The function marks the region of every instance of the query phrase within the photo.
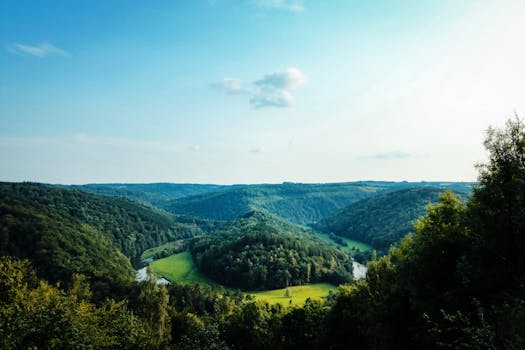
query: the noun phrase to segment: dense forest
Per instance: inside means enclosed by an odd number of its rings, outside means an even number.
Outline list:
[[[111,206],[100,205],[101,215],[95,216],[98,207],[87,207],[82,215],[83,202],[73,200],[78,193],[72,190],[72,205],[50,196],[45,186],[2,184],[1,198],[0,261],[0,349],[36,348],[87,349],[431,349],[524,349],[525,344],[525,125],[519,120],[510,120],[503,129],[489,129],[484,145],[488,152],[488,162],[479,166],[479,182],[466,202],[450,191],[441,194],[438,203],[429,207],[425,215],[416,222],[413,235],[406,236],[384,256],[371,259],[365,279],[341,286],[338,293],[322,301],[308,301],[301,307],[285,307],[253,300],[238,293],[214,290],[196,285],[156,285],[154,276],[144,283],[115,278],[120,292],[94,292],[91,277],[105,275],[111,263],[125,275],[130,268],[129,261],[118,251],[125,247],[112,233],[128,221],[115,219],[112,231],[95,224]],[[148,227],[141,216],[135,216],[130,222]],[[157,231],[156,237],[169,237],[169,229]],[[214,239],[213,235],[196,238],[195,245],[202,239]],[[98,220],[87,222],[91,215]],[[275,232],[269,224],[270,235]]]
[[[160,209],[124,198],[95,195],[76,190],[71,190],[32,183],[0,183],[0,194],[3,198],[7,196],[19,198],[27,202],[37,203],[63,216],[69,217],[94,227],[109,237],[116,246],[128,257],[137,257],[146,249],[160,245],[168,241],[192,236],[198,234],[202,234],[197,222],[183,218],[178,223],[174,218],[174,216]]]
[[[416,220],[425,213],[428,205],[437,203],[442,190],[430,187],[422,187],[418,188],[410,188],[387,193],[362,200],[352,204],[333,215],[324,219],[314,227],[322,231],[368,243],[381,252],[386,252],[391,245],[397,243],[408,234],[412,232]],[[465,193],[460,193],[463,199],[467,199]]]
[[[334,284],[347,283],[351,281],[352,269],[352,260],[348,255],[314,235],[282,221],[276,217],[263,212],[253,211],[231,221],[219,231],[210,236],[202,236],[195,239],[192,243],[190,250],[200,270],[217,282],[226,286],[239,288],[245,290],[258,290],[283,288],[289,286],[318,282],[329,282]]]
[[[254,210],[263,210],[293,223],[303,225],[317,222],[354,202],[380,194],[405,188],[424,187],[431,186],[443,189],[450,189],[468,193],[471,189],[472,183],[435,183],[421,182],[417,183],[401,182],[384,182],[363,181],[347,183],[319,184],[286,183],[275,185],[252,185],[177,199],[164,204],[165,209],[171,212],[215,220],[230,220]]]

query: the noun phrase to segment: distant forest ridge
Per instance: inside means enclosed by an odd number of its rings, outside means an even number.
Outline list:
[[[421,181],[417,182],[399,181],[382,181],[365,180],[359,181],[320,183],[285,182],[278,184],[263,183],[259,184],[234,184],[230,185],[210,184],[161,182],[157,183],[92,183],[80,185],[58,185],[100,194],[115,195],[131,197],[157,204],[167,201],[184,197],[219,191],[253,187],[264,188],[272,188],[285,187],[327,189],[334,188],[339,188],[349,186],[369,186],[385,188],[422,187],[430,187],[449,188],[461,192],[470,191],[475,182],[433,181]]]

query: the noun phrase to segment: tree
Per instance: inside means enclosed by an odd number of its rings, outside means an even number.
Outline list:
[[[292,292],[290,288],[291,287],[286,287],[285,292],[285,297],[290,298],[292,297]]]

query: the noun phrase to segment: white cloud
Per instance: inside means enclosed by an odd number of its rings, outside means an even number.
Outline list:
[[[273,107],[288,107],[292,105],[295,101],[294,97],[289,91],[277,89],[261,88],[256,88],[253,94],[250,99],[250,104],[256,108]]]
[[[52,56],[59,56],[63,57],[70,56],[69,52],[63,49],[57,47],[50,43],[46,42],[43,42],[37,45],[29,45],[17,43],[8,46],[7,50],[12,53],[25,56],[33,56],[42,58]]]
[[[211,87],[218,89],[219,89],[233,95],[246,93],[248,92],[244,89],[242,85],[243,85],[241,80],[237,78],[225,77],[222,81],[213,83],[212,82]]]
[[[289,68],[283,71],[266,74],[260,79],[254,82],[251,89],[244,88],[241,80],[237,78],[232,78],[226,77],[220,82],[210,84],[211,87],[222,90],[231,95],[246,94],[250,94],[250,103],[254,108],[275,107],[288,107],[294,104],[295,100],[293,92],[305,85],[308,79],[306,75],[297,68]]]
[[[293,67],[280,72],[276,72],[266,75],[261,79],[255,82],[256,85],[266,87],[290,91],[295,90],[305,84],[307,80],[307,76],[302,72],[298,69]]]
[[[307,80],[307,76],[297,68],[289,68],[284,71],[271,73],[266,75],[261,79],[255,82],[255,88],[250,99],[250,103],[256,108],[271,107],[289,107],[295,102],[295,98],[292,93],[293,92],[305,84]]]
[[[277,9],[286,10],[294,12],[300,12],[304,10],[304,5],[302,0],[253,0],[253,3],[257,6],[263,8]]]
[[[196,152],[200,151],[200,146],[198,145],[192,145],[188,146],[188,149],[191,151]]]

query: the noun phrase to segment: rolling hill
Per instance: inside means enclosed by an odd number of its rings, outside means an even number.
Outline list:
[[[321,231],[369,243],[375,248],[384,251],[392,244],[397,242],[412,231],[414,223],[420,216],[425,214],[427,205],[437,203],[442,189],[429,187],[422,187],[418,188],[410,188],[382,194],[377,196],[359,201],[350,205],[331,216],[326,218],[314,226]],[[466,198],[466,194],[462,194],[462,198]]]
[[[162,206],[167,202],[179,198],[211,192],[216,192],[225,189],[230,189],[237,186],[232,186],[208,184],[193,184],[161,183],[137,184],[114,183],[116,184],[96,184],[76,185],[66,186],[67,188],[79,190],[91,193],[131,198],[150,203],[156,206]]]
[[[209,193],[177,199],[166,204],[165,209],[173,213],[190,215],[213,220],[229,220],[254,210],[264,210],[294,223],[303,224],[317,221],[345,206],[358,200],[369,197],[383,191],[387,190],[388,186],[353,183],[327,184],[304,184],[286,183],[277,185],[252,185],[241,188],[236,188],[224,191]]]
[[[352,281],[352,260],[348,255],[324,240],[294,225],[288,223],[270,214],[259,211],[253,211],[231,221],[213,235],[196,237],[191,245],[190,250],[199,269],[209,278],[223,285],[244,290],[259,290],[283,288],[289,286],[320,282],[336,284]]]
[[[2,191],[0,198],[0,256],[13,256],[18,258],[31,260],[40,277],[53,282],[69,283],[74,273],[81,273],[89,277],[92,282],[102,283],[109,285],[117,284],[121,281],[130,281],[134,273],[129,261],[112,242],[109,236],[102,233],[95,227],[65,214],[54,208]]]
[[[0,197],[13,197],[33,204],[37,204],[50,210],[64,218],[68,218],[89,225],[108,237],[123,254],[131,258],[139,256],[146,249],[160,245],[166,242],[203,233],[195,224],[177,222],[172,215],[160,209],[130,199],[92,194],[76,190],[55,187],[34,183],[0,183]]]
[[[165,209],[173,213],[189,215],[214,220],[229,220],[254,210],[264,210],[289,221],[298,224],[303,225],[317,222],[345,207],[355,202],[381,194],[402,189],[434,187],[443,189],[451,189],[460,193],[470,193],[473,183],[449,182],[444,183],[430,182],[394,182],[362,181],[360,182],[316,184],[288,183],[269,185],[248,185],[244,187],[224,190],[176,199],[165,204]]]

